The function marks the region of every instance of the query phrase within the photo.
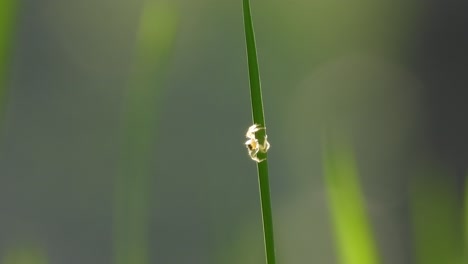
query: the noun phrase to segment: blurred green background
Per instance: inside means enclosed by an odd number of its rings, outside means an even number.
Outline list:
[[[0,264],[90,263],[250,264],[265,263],[256,167],[243,145],[245,130],[252,125],[241,1],[123,0],[112,1],[0,0]],[[251,0],[256,35],[270,148],[270,177],[278,263],[372,264],[395,263],[439,264],[468,263],[468,194],[465,190],[468,163],[467,78],[466,70],[468,38],[466,4],[450,1],[292,0]]]

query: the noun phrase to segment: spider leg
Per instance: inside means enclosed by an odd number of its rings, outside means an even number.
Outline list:
[[[261,159],[261,160],[257,157],[253,157],[255,158],[251,158],[258,163],[259,163],[265,160],[266,159]]]
[[[247,132],[246,135],[247,138],[251,138],[251,139],[255,138],[255,133],[262,129],[265,129],[265,127],[261,127],[257,124],[255,124],[249,127]]]
[[[269,150],[270,146],[270,144],[267,140],[267,135],[265,135],[265,137],[263,145],[261,145],[261,150],[264,154],[265,153]]]
[[[257,155],[259,151],[259,148],[258,147],[250,151],[250,153],[249,153],[252,159],[257,158]]]

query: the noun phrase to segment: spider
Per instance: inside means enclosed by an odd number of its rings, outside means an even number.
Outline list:
[[[256,156],[259,152],[264,153],[266,153],[270,147],[270,145],[268,141],[267,140],[267,135],[265,135],[265,137],[263,145],[259,144],[259,142],[255,135],[256,132],[262,129],[265,129],[265,127],[261,127],[257,124],[253,124],[255,125],[250,126],[246,134],[246,138],[248,138],[248,139],[245,143],[246,146],[248,150],[248,153],[252,160],[256,161],[258,164],[266,159],[260,159]]]

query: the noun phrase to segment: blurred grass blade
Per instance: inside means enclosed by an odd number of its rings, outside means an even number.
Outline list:
[[[165,70],[175,36],[177,15],[173,5],[170,0],[148,0],[145,4],[141,16],[135,52],[134,66],[124,99],[124,108],[121,133],[122,133],[121,146],[120,166],[115,185],[114,224],[114,256],[116,264],[144,264],[149,263],[149,214],[150,210],[151,162],[152,151],[155,146],[154,141],[156,134],[157,111],[161,107],[162,83],[165,74]]]
[[[465,262],[463,263],[468,263],[468,172],[465,177],[464,196],[464,221],[463,226],[464,224],[464,254]]]
[[[0,0],[0,128],[3,118],[4,107],[6,92],[7,94],[8,70],[12,51],[14,31],[16,24],[16,18],[18,6],[18,0]]]
[[[248,64],[250,87],[253,120],[255,124],[265,127],[265,122],[263,110],[262,94],[261,90],[259,70],[257,56],[254,32],[252,20],[249,0],[243,0],[243,12],[245,32]],[[262,214],[266,260],[267,264],[276,264],[275,254],[274,237],[269,182],[267,153],[259,153],[258,157],[265,160],[257,164]],[[260,144],[263,144],[265,138],[266,132],[265,130],[261,130],[256,134]]]
[[[447,174],[439,169],[431,168],[430,165],[425,167],[423,172],[416,176],[411,183],[411,204],[412,226],[414,241],[415,256],[416,264],[462,263],[462,251],[463,244],[462,239],[463,235],[461,221],[462,217],[456,191],[457,187],[455,181],[451,181]]]
[[[337,138],[331,138],[327,134],[323,140],[323,164],[329,203],[340,260],[341,264],[375,264],[379,263],[379,259],[376,245],[373,239],[370,223],[367,215],[360,185],[356,166],[352,149],[347,143]]]
[[[2,260],[1,264],[47,264],[48,262],[46,254],[42,248],[35,246],[19,246],[21,247],[16,247],[6,251]]]

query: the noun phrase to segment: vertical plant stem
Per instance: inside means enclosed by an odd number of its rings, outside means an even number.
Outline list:
[[[260,80],[253,25],[252,22],[249,0],[243,0],[243,9],[245,32],[247,52],[249,74],[253,122],[265,128],[265,123]],[[258,157],[265,160],[257,164],[260,194],[264,237],[267,264],[276,264],[275,255],[274,236],[269,182],[268,171],[268,162],[266,153],[259,153]],[[265,130],[260,130],[257,134],[260,144],[264,143],[266,132]]]

